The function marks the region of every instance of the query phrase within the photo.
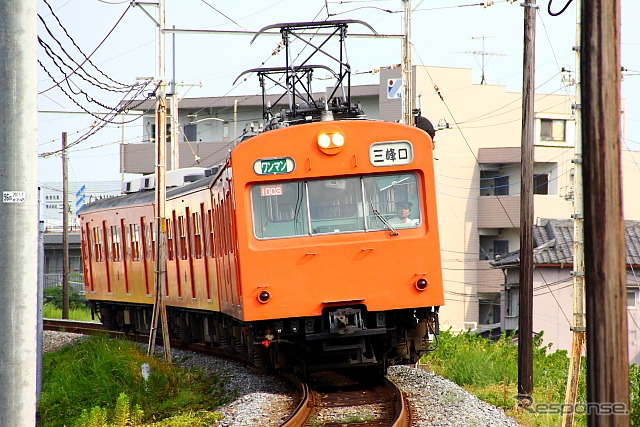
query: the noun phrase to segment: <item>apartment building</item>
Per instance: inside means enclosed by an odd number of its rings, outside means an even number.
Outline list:
[[[489,263],[497,256],[519,249],[521,93],[507,91],[505,86],[473,84],[471,69],[415,66],[413,72],[414,105],[439,129],[435,137],[435,167],[446,304],[441,311],[442,327],[458,330],[476,328],[482,325],[494,325],[500,322],[500,292],[506,282],[502,271],[491,267]],[[535,98],[534,199],[534,217],[569,219],[572,211],[574,142],[575,128],[571,98],[565,95],[537,94]],[[258,129],[262,115],[262,99],[258,96],[181,99],[176,117],[179,131],[174,139],[179,151],[179,167],[210,167],[222,161],[231,147],[243,137]],[[352,87],[352,102],[361,104],[368,117],[388,121],[398,121],[401,117],[401,99],[394,97],[389,88],[400,78],[400,68],[381,69],[379,84]],[[148,102],[137,109],[152,112],[145,117],[143,143],[121,145],[121,173],[153,173],[155,122],[152,103]],[[639,182],[640,170],[634,159],[640,153],[622,152],[622,169],[624,183]],[[640,186],[624,185],[624,200],[640,199]],[[640,219],[640,210],[635,204],[627,203],[624,210],[626,219]],[[280,106],[275,96],[271,101],[274,109]]]

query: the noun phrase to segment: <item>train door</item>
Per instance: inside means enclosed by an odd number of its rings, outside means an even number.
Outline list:
[[[145,218],[144,216],[140,218],[140,222],[138,225],[139,228],[140,246],[138,250],[143,266],[143,270],[145,289],[145,294],[148,295],[150,294],[149,270],[149,263],[151,260],[150,253],[147,249],[150,243],[149,241],[150,233],[148,233],[145,222]]]
[[[111,295],[112,291],[112,287],[110,271],[109,258],[109,242],[107,230],[107,221],[103,221],[101,230],[102,236],[102,242],[104,242],[101,249],[102,254],[104,262],[104,271],[106,283],[106,292]]]
[[[90,286],[85,286],[85,291],[94,292],[95,290],[95,285],[92,271],[93,267],[93,262],[92,251],[95,243],[94,241],[94,237],[91,232],[90,224],[88,222],[82,230],[82,240],[83,244],[82,249],[85,284],[89,283],[87,284]]]
[[[121,254],[123,275],[124,276],[125,292],[126,296],[131,294],[130,284],[129,282],[131,254],[130,247],[131,249],[131,235],[127,226],[125,219],[121,219],[120,224],[120,228],[122,236],[121,242],[122,242]]]
[[[209,227],[210,221],[209,217],[210,215],[210,210],[205,212],[205,207],[204,203],[200,203],[200,217],[201,221],[200,225],[202,236],[202,252],[204,276],[205,297],[209,302],[211,299],[211,292],[209,267],[210,247],[209,245],[210,241],[210,231]]]

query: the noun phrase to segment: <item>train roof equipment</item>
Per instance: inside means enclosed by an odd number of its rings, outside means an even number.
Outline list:
[[[268,130],[306,122],[339,119],[363,118],[364,114],[360,106],[352,105],[350,86],[351,67],[347,61],[345,42],[348,24],[360,24],[370,29],[374,35],[378,34],[368,23],[358,20],[333,20],[313,22],[281,23],[267,26],[258,31],[251,43],[261,34],[268,30],[279,29],[282,35],[282,42],[285,49],[285,67],[254,68],[243,72],[237,78],[249,73],[257,74],[262,89],[264,130]],[[315,70],[328,70],[335,82],[328,95],[322,99],[314,99],[311,84]],[[273,83],[276,87],[284,90],[275,104],[284,99],[288,99],[289,107],[278,112],[274,113],[271,106],[267,101],[267,82]],[[295,65],[294,60],[303,55],[304,49],[299,50],[295,59],[293,58],[292,43],[295,39],[304,42],[304,48],[310,47],[313,51]],[[327,51],[327,42],[335,36],[339,37],[338,53],[334,54]],[[307,40],[301,35],[308,30],[333,29],[327,34],[315,33],[313,39]],[[310,59],[319,56],[334,64],[335,69],[325,65],[312,65]],[[322,38],[315,43],[315,38]]]

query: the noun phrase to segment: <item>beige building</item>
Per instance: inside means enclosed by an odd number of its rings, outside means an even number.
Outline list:
[[[473,84],[471,69],[435,67],[413,67],[415,104],[432,123],[443,129],[436,133],[435,166],[446,303],[441,312],[442,327],[459,330],[500,323],[500,292],[505,282],[502,270],[490,268],[489,259],[519,249],[521,93],[507,91],[504,86]],[[572,214],[574,126],[571,97],[540,94],[535,97],[535,117],[534,216],[544,218],[570,218]],[[224,159],[229,148],[245,134],[259,128],[262,115],[262,100],[259,96],[182,99],[178,109],[179,167],[212,166]],[[401,100],[388,90],[400,75],[400,68],[381,70],[379,84],[352,87],[352,101],[361,104],[368,117],[397,122],[401,116]],[[121,173],[153,173],[154,117],[150,115],[144,117],[144,142],[137,144],[124,144],[121,149]],[[640,182],[639,152],[622,152],[623,179],[625,183]],[[624,185],[624,200],[640,200],[640,185]],[[625,203],[626,219],[640,219],[640,208],[632,203]],[[152,103],[141,105],[138,110],[152,110]],[[272,107],[279,107],[274,97]],[[552,306],[541,309],[559,310]]]

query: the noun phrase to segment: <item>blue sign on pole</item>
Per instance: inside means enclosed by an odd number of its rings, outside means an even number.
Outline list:
[[[79,211],[84,205],[85,196],[84,192],[86,189],[86,185],[82,185],[82,186],[76,193],[77,200],[76,201],[75,205],[77,209],[76,210],[75,214],[77,215]]]

